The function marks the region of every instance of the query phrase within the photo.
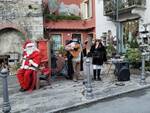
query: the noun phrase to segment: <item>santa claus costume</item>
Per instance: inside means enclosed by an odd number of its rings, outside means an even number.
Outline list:
[[[35,88],[37,77],[37,70],[41,61],[40,54],[39,50],[37,49],[34,43],[28,40],[29,41],[26,41],[24,45],[23,56],[22,64],[20,68],[17,73],[18,82],[19,82],[21,89],[20,87],[20,91],[25,91],[29,90],[31,91]]]

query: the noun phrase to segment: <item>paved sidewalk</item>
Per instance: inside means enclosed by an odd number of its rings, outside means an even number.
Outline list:
[[[84,87],[82,83],[83,81],[81,80],[77,82],[72,82],[74,81],[62,79],[62,80],[53,81],[51,86],[46,86],[38,90],[36,90],[31,93],[28,92],[22,93],[18,91],[19,87],[17,83],[16,84],[16,80],[15,76],[10,76],[8,81],[9,83],[10,102],[12,108],[11,112],[14,113],[51,113],[56,112],[73,107],[74,107],[97,101],[118,95],[129,92],[141,89],[148,87],[150,87],[150,76],[146,76],[148,77],[146,78],[147,84],[145,85],[141,85],[139,84],[140,80],[140,76],[138,75],[131,75],[131,80],[126,82],[122,82],[126,85],[122,86],[118,86],[116,85],[116,81],[114,75],[112,74],[113,68],[112,69],[109,75],[108,74],[107,76],[105,72],[102,72],[102,81],[93,81],[92,83],[93,89],[94,99],[90,100],[87,100],[83,94],[83,91]],[[2,96],[1,91],[0,92],[0,106],[2,106]],[[0,90],[1,90],[2,90],[2,86],[0,84]],[[0,108],[0,112],[1,110],[3,108]],[[108,67],[105,68],[108,69]]]

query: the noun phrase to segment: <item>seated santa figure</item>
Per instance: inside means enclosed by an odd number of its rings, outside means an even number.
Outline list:
[[[37,77],[36,79],[37,75],[37,71],[41,61],[40,58],[41,60],[40,55],[40,53],[35,44],[35,43],[32,42],[28,40],[29,41],[26,41],[23,48],[24,48],[23,53],[22,63],[20,68],[17,72],[17,76],[18,80],[19,83],[21,88],[20,87],[20,91],[24,92],[22,91],[33,90],[35,88]]]

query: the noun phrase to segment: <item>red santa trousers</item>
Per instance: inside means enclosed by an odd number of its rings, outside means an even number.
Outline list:
[[[36,84],[37,76],[37,71],[29,69],[19,69],[17,73],[17,75],[18,81],[21,87],[22,88],[26,90],[33,90]]]

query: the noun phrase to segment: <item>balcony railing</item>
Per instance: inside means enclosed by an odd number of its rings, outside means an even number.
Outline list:
[[[118,0],[118,9],[120,11],[127,9],[133,8],[136,7],[145,7],[146,3],[146,0]],[[115,13],[117,7],[116,2],[117,0],[104,0],[104,11],[105,15],[107,15],[111,13]]]

